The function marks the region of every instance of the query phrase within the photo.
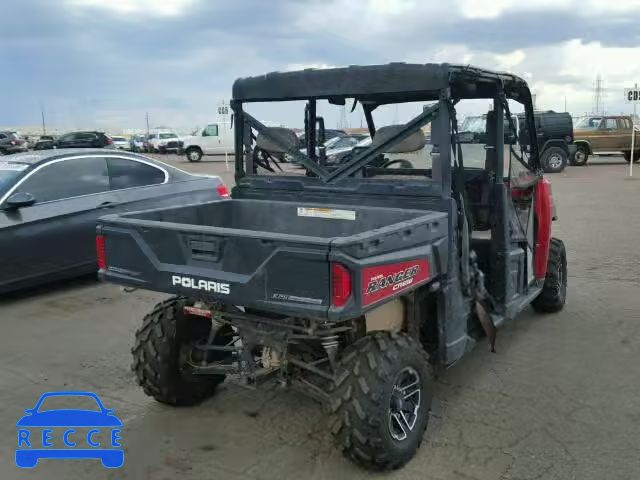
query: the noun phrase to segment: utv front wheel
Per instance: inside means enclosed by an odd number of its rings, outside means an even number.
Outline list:
[[[224,381],[225,375],[196,375],[192,373],[190,365],[194,362],[211,362],[222,358],[192,358],[196,355],[220,355],[219,352],[209,352],[194,347],[199,344],[206,343],[212,328],[212,322],[208,318],[184,314],[186,299],[175,297],[155,305],[153,311],[144,317],[142,325],[135,335],[135,343],[132,349],[133,361],[132,368],[139,384],[147,395],[151,396],[161,403],[177,406],[194,405],[212,395],[216,387]],[[228,327],[224,327],[215,333],[213,344],[225,343],[232,337],[232,333]]]
[[[552,238],[551,240],[547,271],[543,288],[539,296],[534,299],[531,306],[538,312],[551,313],[560,311],[564,306],[566,300],[567,282],[567,264],[565,247],[562,241],[556,238]]]
[[[427,354],[417,342],[407,335],[384,332],[378,332],[362,338],[346,349],[340,361],[342,372],[338,371],[338,381],[331,393],[330,405],[331,415],[331,429],[340,449],[356,463],[373,470],[389,470],[401,467],[414,456],[421,442],[428,423],[432,396],[432,376]]]

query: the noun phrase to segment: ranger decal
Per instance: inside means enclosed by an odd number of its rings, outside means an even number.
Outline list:
[[[362,272],[362,304],[365,306],[395,294],[419,283],[423,282],[429,278],[429,265],[427,261],[421,259],[410,261],[390,264],[386,264],[364,268]]]

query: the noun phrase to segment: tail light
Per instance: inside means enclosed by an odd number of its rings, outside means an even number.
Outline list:
[[[106,270],[107,266],[105,248],[105,241],[103,235],[96,235],[96,244],[97,258],[98,268],[101,270]]]
[[[331,282],[332,286],[331,305],[335,307],[341,307],[345,305],[352,293],[351,280],[351,275],[348,269],[343,265],[339,263],[331,263]]]
[[[218,185],[217,184],[216,190],[220,197],[225,198],[229,198],[230,194],[227,186],[223,183],[222,183]]]
[[[112,138],[108,137],[106,138],[107,144],[108,145],[114,144],[113,143],[113,142]]]

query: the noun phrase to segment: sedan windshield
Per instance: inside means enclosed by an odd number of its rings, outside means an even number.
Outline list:
[[[465,118],[460,128],[460,132],[485,133],[486,129],[486,116],[473,116]]]

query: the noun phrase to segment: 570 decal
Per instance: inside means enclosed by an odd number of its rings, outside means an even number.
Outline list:
[[[362,297],[362,305],[368,305],[406,289],[429,278],[429,263],[425,260],[414,260],[412,261],[381,265],[363,269],[362,274],[362,284],[363,288]]]

